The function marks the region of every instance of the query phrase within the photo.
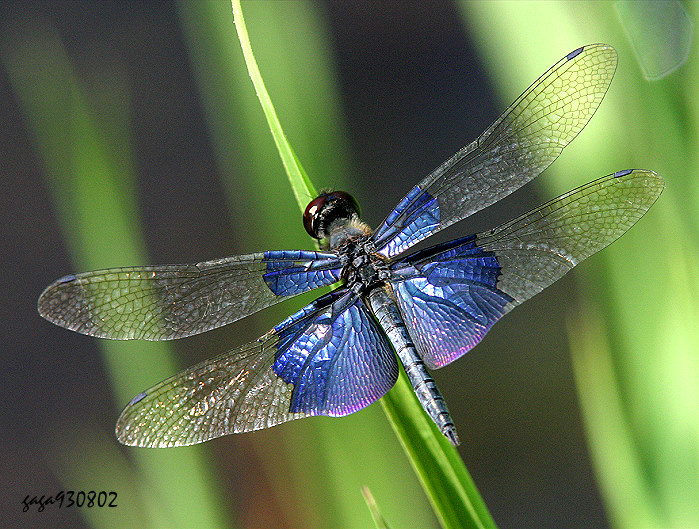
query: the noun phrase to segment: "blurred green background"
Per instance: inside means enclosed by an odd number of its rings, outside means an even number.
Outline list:
[[[4,483],[0,518],[7,527],[371,527],[359,487],[369,485],[390,527],[434,527],[438,524],[378,405],[343,419],[314,418],[187,448],[157,451],[121,448],[113,436],[114,421],[130,397],[179,369],[260,335],[304,301],[293,301],[226,328],[170,344],[104,342],[68,332],[41,320],[34,305],[42,288],[65,273],[112,266],[195,261],[266,249],[311,247],[242,60],[227,1],[208,2],[3,2],[0,6],[1,221],[4,231],[0,248],[6,277],[0,310],[5,338],[1,362],[0,450]],[[560,57],[583,44],[606,41],[619,51],[619,68],[608,95],[591,123],[538,182],[448,231],[448,237],[490,227],[564,191],[608,173],[630,167],[651,168],[666,177],[667,189],[648,215],[624,238],[506,317],[467,357],[435,374],[462,436],[460,452],[499,527],[690,528],[699,526],[699,329],[699,197],[698,174],[699,64],[693,42],[686,64],[660,80],[647,82],[613,2],[254,2],[242,3],[254,51],[285,131],[316,187],[342,188],[356,195],[366,220],[375,226],[414,183],[486,128],[505,106]],[[67,490],[116,490],[119,508],[21,510],[23,497]],[[676,35],[678,26],[662,27],[663,18],[655,15],[646,22]],[[690,21],[696,20],[697,3],[687,3]]]

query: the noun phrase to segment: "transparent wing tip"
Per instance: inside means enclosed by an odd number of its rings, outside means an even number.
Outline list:
[[[663,177],[651,170],[641,169],[625,169],[613,173],[612,177],[617,178],[623,178],[627,177],[636,179],[637,178],[645,178],[645,185],[649,188],[653,188],[655,191],[655,198],[659,197],[665,186],[665,182]]]
[[[60,290],[62,285],[69,283],[75,280],[77,276],[70,274],[72,275],[67,275],[55,281],[43,290],[38,299],[37,306],[39,314],[50,322],[60,325],[55,312],[60,301]],[[58,294],[58,300],[56,298]]]

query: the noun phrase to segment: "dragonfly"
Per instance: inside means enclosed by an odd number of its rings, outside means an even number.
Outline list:
[[[422,407],[448,440],[458,446],[459,439],[446,403],[429,371],[449,364],[473,348],[502,316],[564,275],[579,263],[616,240],[643,216],[664,189],[663,179],[651,170],[622,170],[576,188],[498,227],[415,251],[415,244],[509,195],[544,171],[590,120],[607,91],[617,66],[617,54],[610,45],[594,44],[578,48],[561,59],[520,95],[486,131],[413,187],[374,231],[360,219],[358,203],[346,191],[325,192],[310,202],[302,218],[307,232],[318,241],[317,250],[266,251],[191,264],[118,268],[64,276],[45,289],[38,302],[39,313],[52,323],[90,336],[113,339],[170,340],[194,335],[235,321],[291,297],[321,287],[334,287],[257,339],[182,371],[132,398],[117,421],[116,436],[122,444],[147,447],[168,447],[194,444],[228,434],[262,429],[294,419],[319,415],[343,417],[366,407],[386,395],[398,378],[400,361]]]

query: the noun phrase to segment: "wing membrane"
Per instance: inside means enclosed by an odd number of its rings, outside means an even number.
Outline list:
[[[664,188],[664,180],[656,172],[645,170],[626,170],[612,174],[582,186],[547,203],[512,221],[490,231],[477,234],[476,243],[485,251],[494,252],[502,269],[496,286],[514,298],[509,308],[516,306],[556,281],[580,262],[608,246],[627,231],[644,215],[657,199]]]
[[[320,298],[290,317],[259,339],[188,369],[164,381],[134,398],[123,411],[116,426],[117,437],[122,443],[135,446],[162,447],[190,445],[228,434],[266,428],[285,421],[313,415],[343,416],[361,409],[383,396],[395,383],[398,371],[396,358],[384,334],[379,330],[361,300],[343,288]]]
[[[194,335],[230,323],[278,302],[305,291],[337,282],[340,278],[340,265],[335,254],[330,252],[285,251],[250,254],[193,264],[118,268],[67,276],[53,283],[41,295],[38,304],[40,314],[51,322],[75,331],[102,338],[164,340]]]
[[[392,285],[410,332],[428,367],[436,368],[448,364],[475,346],[499,318],[514,307],[549,286],[583,260],[605,247],[625,233],[652,206],[664,187],[663,179],[652,171],[635,170],[619,172],[592,182],[561,196],[498,228],[447,243],[416,253],[395,265]]]
[[[602,43],[579,48],[562,59],[544,74],[517,99],[478,139],[457,153],[414,187],[380,226],[375,234],[376,246],[386,256],[395,256],[426,237],[494,203],[533,179],[554,161],[565,147],[589,121],[603,98],[615,72],[617,56],[613,48]]]
[[[469,236],[419,252],[394,265],[392,286],[397,302],[410,334],[428,368],[437,368],[447,364],[462,355],[476,345],[499,318],[506,312],[506,307],[514,299],[496,287],[501,268],[495,256],[480,249],[475,242],[475,236]]]

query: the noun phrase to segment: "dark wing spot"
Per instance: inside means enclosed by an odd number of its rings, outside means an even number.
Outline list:
[[[568,60],[571,60],[577,56],[583,51],[584,47],[581,47],[571,52],[566,56]]]
[[[613,176],[616,178],[622,177],[627,175],[631,173],[634,170],[630,169],[625,169],[627,170],[622,170],[615,172]]]

